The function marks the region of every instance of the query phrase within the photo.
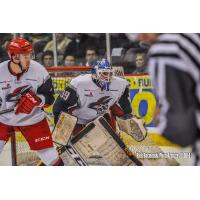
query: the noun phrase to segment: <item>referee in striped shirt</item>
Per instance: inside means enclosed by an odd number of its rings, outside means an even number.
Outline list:
[[[138,38],[153,43],[149,51],[148,64],[149,70],[155,90],[156,96],[159,103],[159,118],[158,129],[160,134],[172,142],[184,147],[192,145],[195,157],[196,157],[194,165],[200,165],[200,142],[198,142],[200,138],[200,34],[152,34],[145,33],[147,34],[140,34]]]

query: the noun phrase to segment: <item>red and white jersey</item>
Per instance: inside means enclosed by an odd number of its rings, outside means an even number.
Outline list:
[[[111,83],[109,87],[109,91],[103,90],[95,84],[93,80],[92,79],[91,74],[87,74],[89,75],[85,75],[79,76],[71,80],[70,87],[71,87],[75,90],[78,96],[78,102],[79,108],[76,109],[71,113],[78,118],[78,123],[83,124],[85,124],[98,117],[99,116],[103,115],[108,111],[111,106],[118,102],[118,101],[121,97],[128,86],[128,82],[125,80],[121,78],[117,77],[113,77]]]
[[[49,75],[45,68],[42,65],[35,61],[31,60],[29,69],[19,78],[11,73],[9,66],[9,61],[7,61],[0,63],[0,97],[2,100],[2,104],[0,107],[0,111],[3,110],[7,109],[11,107],[17,103],[15,102],[8,102],[6,98],[9,94],[13,93],[17,88],[22,87],[27,85],[32,86],[32,91],[43,100],[40,106],[34,108],[32,112],[29,114],[25,114],[21,113],[17,115],[16,116],[15,111],[8,113],[7,113],[0,115],[0,122],[1,122],[8,125],[15,126],[25,126],[34,124],[39,122],[44,119],[45,116],[43,110],[42,112],[42,108],[45,102],[45,99],[43,95],[38,95],[37,92],[38,87],[39,87],[48,79]]]

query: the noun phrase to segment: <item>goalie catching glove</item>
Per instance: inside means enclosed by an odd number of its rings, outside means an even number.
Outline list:
[[[33,91],[29,90],[31,91],[27,92],[24,96],[23,94],[20,100],[17,105],[16,109],[15,114],[23,113],[28,114],[30,114],[34,108],[40,105],[42,101],[39,97],[34,94]]]
[[[144,140],[147,135],[147,131],[145,127],[144,126],[144,120],[135,116],[134,116],[130,113],[126,113],[122,110],[120,106],[116,104],[114,104],[114,105],[110,107],[110,110],[113,115],[116,116],[117,122],[120,130],[124,132],[125,132],[131,136],[137,141],[139,142]],[[131,111],[129,110],[128,110],[129,112]]]
[[[117,117],[117,122],[121,131],[125,132],[131,136],[138,142],[142,141],[146,138],[147,134],[147,130],[144,126],[144,120],[141,118],[136,117],[131,114],[127,114],[122,117]]]

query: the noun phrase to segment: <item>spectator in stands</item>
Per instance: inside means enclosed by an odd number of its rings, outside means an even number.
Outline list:
[[[65,34],[66,33],[56,33],[57,50],[58,59],[58,63],[61,63],[62,62],[64,53],[66,48],[69,44],[71,41],[72,40],[68,38]],[[54,47],[54,44],[52,39],[50,42],[48,42],[44,49],[44,51],[51,50],[49,51],[53,51]]]
[[[111,33],[110,36],[111,44],[111,48],[117,48],[126,46],[130,42],[126,35],[121,33]]]
[[[25,39],[26,39],[32,43],[34,50],[35,55],[35,59],[38,61],[41,60],[42,54],[43,54],[43,50],[46,45],[52,38],[52,34],[48,33],[25,33],[27,34],[23,34]]]
[[[76,64],[75,56],[73,55],[67,54],[69,55],[65,55],[64,58],[64,66],[75,66]]]
[[[92,38],[93,38],[94,41],[92,45],[93,47],[94,45],[97,49],[98,46],[98,57],[104,57],[106,52],[106,39],[105,35],[107,34],[103,33],[89,33],[86,35],[88,35]]]
[[[13,39],[13,35],[12,34],[0,33],[0,62],[2,62],[6,60],[8,60],[8,55],[6,49],[8,42]]]
[[[132,74],[137,73],[146,73],[145,65],[146,63],[146,57],[149,47],[150,47],[149,44],[143,41],[137,41],[135,42],[130,42],[129,45],[125,46],[124,51],[123,63],[122,65],[124,68],[125,73]],[[144,67],[142,68],[138,68],[142,65],[144,65]],[[136,59],[137,57],[137,61],[136,63]],[[144,64],[143,62],[144,60]],[[141,69],[141,72],[140,71]]]
[[[0,48],[0,63],[8,59],[8,58],[7,54],[5,50],[1,45]]]
[[[123,60],[123,65],[125,74],[132,74],[136,68],[135,63],[137,62],[135,61],[136,55],[135,48],[128,48],[130,49],[126,50]]]
[[[146,64],[146,57],[145,53],[136,53],[136,60],[135,58],[136,66],[136,71],[135,69],[134,74],[142,74],[147,73]]]
[[[63,66],[69,67],[72,66],[77,66],[76,59],[74,55],[72,54],[68,54],[64,56],[64,61]],[[68,71],[62,72],[62,76],[74,76],[72,77],[80,75],[80,72],[74,71],[75,70],[72,70]]]
[[[89,46],[95,46],[96,48],[96,39],[86,34],[83,34],[78,33],[74,34],[74,37],[67,47],[65,51],[65,55],[71,54],[75,55],[77,62],[79,65],[83,65],[85,60],[85,56],[86,48]]]
[[[53,51],[45,51],[42,56],[42,63],[45,68],[48,67],[54,66],[53,65],[54,63],[53,62],[54,60]]]
[[[85,57],[86,61],[85,66],[93,66],[97,60],[97,51],[95,47],[90,47],[86,48],[86,53]]]

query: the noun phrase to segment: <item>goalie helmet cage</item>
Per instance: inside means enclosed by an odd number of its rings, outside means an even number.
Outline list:
[[[31,151],[27,142],[21,133],[19,131],[12,134],[11,135],[11,139],[10,141],[11,145],[12,165],[36,165],[36,164],[39,159],[34,151]],[[92,67],[80,66],[69,66],[65,67],[60,66],[58,67],[48,67],[47,70],[49,73],[52,79],[56,96],[57,97],[64,89],[69,82],[70,82],[71,78],[78,76],[78,75],[91,73],[91,71]],[[115,76],[124,77],[124,72],[123,67],[113,67]],[[51,128],[53,126],[51,119],[51,116],[47,115],[47,119]]]

